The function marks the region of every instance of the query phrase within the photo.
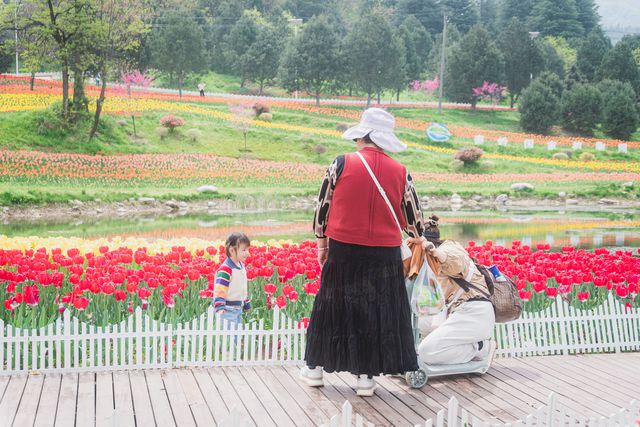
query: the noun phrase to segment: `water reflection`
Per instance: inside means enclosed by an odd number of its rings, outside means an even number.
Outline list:
[[[313,238],[311,227],[312,212],[307,210],[265,210],[226,214],[189,214],[177,216],[165,215],[147,217],[99,219],[88,221],[34,221],[0,225],[0,233],[9,236],[72,237],[95,238],[103,237],[130,236],[150,239],[197,238],[211,240],[224,239],[231,231],[242,230],[254,239],[262,240],[275,239],[288,239],[299,241]],[[585,248],[602,246],[615,247],[640,247],[640,213],[546,211],[537,207],[535,212],[467,211],[440,211],[443,236],[464,242],[492,240],[499,244],[508,244],[513,240],[520,240],[524,244],[548,243],[555,247],[569,245]]]

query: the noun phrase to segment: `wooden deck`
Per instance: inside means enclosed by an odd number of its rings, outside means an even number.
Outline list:
[[[0,425],[21,427],[32,426],[211,426],[221,422],[235,405],[257,426],[313,426],[326,421],[338,412],[343,402],[348,399],[356,412],[377,425],[409,426],[422,422],[447,405],[450,396],[457,396],[461,406],[480,418],[507,422],[525,417],[532,409],[546,402],[550,392],[558,393],[558,402],[571,412],[585,416],[606,415],[640,397],[640,353],[577,356],[556,356],[498,360],[485,376],[463,376],[433,379],[421,390],[410,389],[400,377],[383,377],[378,380],[379,388],[373,398],[358,398],[354,392],[355,378],[347,374],[325,375],[325,388],[315,389],[304,386],[297,378],[297,367],[221,368],[94,373],[0,377]]]

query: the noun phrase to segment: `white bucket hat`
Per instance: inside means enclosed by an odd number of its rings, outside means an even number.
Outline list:
[[[395,118],[391,114],[384,110],[379,108],[369,108],[363,112],[361,119],[359,124],[348,129],[342,136],[343,139],[350,140],[361,138],[368,135],[376,145],[385,150],[394,153],[405,151],[408,147],[400,141],[394,134]]]

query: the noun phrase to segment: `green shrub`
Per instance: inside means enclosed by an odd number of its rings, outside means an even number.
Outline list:
[[[604,80],[599,85],[603,100],[602,113],[602,129],[605,134],[615,139],[628,140],[638,127],[639,121],[637,104],[635,100],[636,96],[632,86],[628,83],[612,80]]]
[[[602,97],[599,90],[594,85],[574,84],[571,90],[565,90],[562,97],[561,106],[561,110],[563,127],[567,130],[585,135],[592,135],[594,130],[599,122],[601,117],[601,113]]]
[[[192,142],[199,142],[202,137],[202,133],[203,132],[198,129],[190,129],[186,131],[187,138]]]
[[[161,140],[164,140],[169,134],[169,129],[165,127],[159,127],[155,129],[157,135],[159,136]]]
[[[258,116],[258,118],[259,120],[267,122],[271,122],[272,120],[272,114],[270,113],[263,113]]]
[[[589,152],[584,152],[579,156],[579,160],[583,162],[595,161],[595,155]]]
[[[563,152],[559,152],[561,153],[557,153],[553,154],[552,158],[558,160],[569,160],[569,156],[565,153]]]
[[[535,81],[522,92],[521,98],[519,103],[520,119],[520,123],[522,127],[526,132],[539,133],[547,133],[552,126],[556,123],[560,112],[559,107],[560,101],[550,88],[538,81]]]

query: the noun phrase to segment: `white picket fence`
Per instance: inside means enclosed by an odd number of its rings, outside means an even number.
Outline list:
[[[104,327],[97,327],[80,322],[66,311],[62,318],[44,328],[27,330],[5,325],[0,319],[0,375],[34,372],[57,373],[116,370],[192,367],[201,366],[233,366],[298,364],[303,360],[306,341],[305,329],[284,315],[276,308],[273,312],[273,328],[266,329],[263,320],[234,328],[215,314],[212,308],[199,317],[176,326],[151,319],[138,308],[125,322]]]
[[[609,293],[608,298],[599,306],[591,310],[580,310],[572,307],[559,296],[546,310],[534,313],[524,313],[519,320],[503,324],[497,324],[494,331],[494,337],[497,343],[496,356],[522,357],[540,355],[560,355],[584,353],[634,351],[640,350],[640,309],[627,309]]]
[[[425,423],[416,425],[415,427],[526,427],[540,426],[554,427],[558,426],[589,427],[633,427],[638,416],[638,403],[635,399],[625,407],[607,417],[592,417],[588,418],[570,413],[557,402],[557,395],[551,393],[546,404],[541,406],[524,419],[508,423],[502,423],[478,419],[461,407],[455,397],[450,398],[447,409],[441,409],[437,414],[435,419],[426,420]],[[345,401],[340,414],[334,415],[328,424],[324,424],[320,427],[350,427],[355,425],[356,427],[373,426],[373,424],[366,421],[360,414],[353,415],[353,409],[349,401]]]
[[[0,375],[34,372],[72,372],[205,366],[229,366],[299,364],[304,360],[305,341],[305,329],[276,309],[273,312],[273,327],[265,328],[264,321],[243,325],[233,330],[216,316],[210,307],[204,314],[190,321],[174,326],[151,319],[139,309],[124,322],[104,327],[89,325],[71,317],[69,310],[54,323],[39,329],[20,329],[0,322]],[[559,297],[548,309],[537,313],[523,313],[522,318],[510,323],[496,325],[494,334],[497,344],[497,356],[514,357],[600,352],[640,351],[640,314],[638,309],[627,310],[610,295],[603,304],[593,310],[583,311],[571,307]]]

